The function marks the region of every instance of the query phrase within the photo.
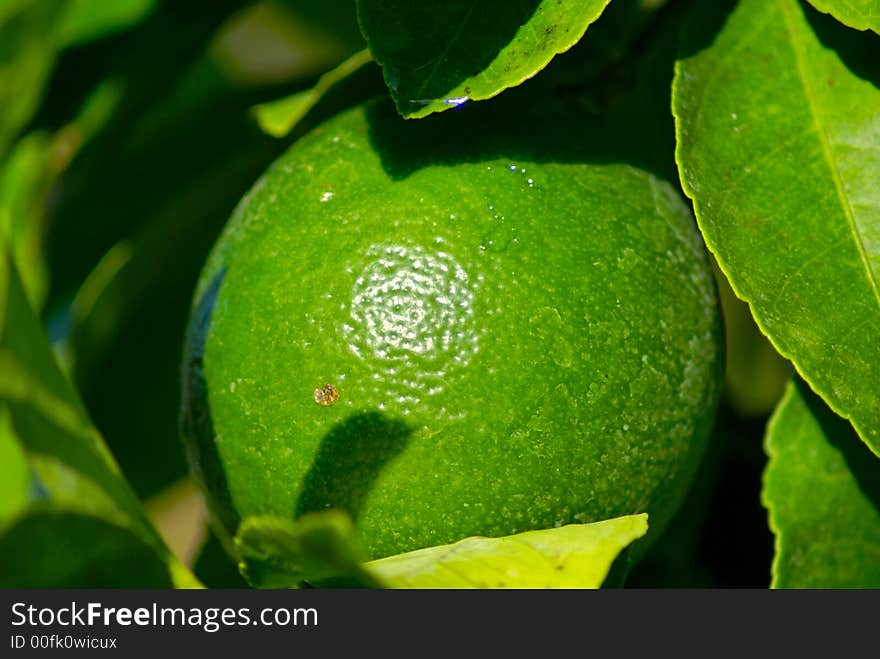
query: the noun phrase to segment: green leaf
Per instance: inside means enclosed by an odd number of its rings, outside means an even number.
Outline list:
[[[44,226],[43,201],[53,177],[51,162],[51,150],[52,142],[49,136],[42,132],[25,135],[15,144],[4,167],[0,168],[0,230],[7,235],[30,302],[34,308],[39,308],[44,300],[48,282],[48,275],[42,255]]]
[[[4,108],[0,116],[0,163],[4,160],[7,150],[38,108],[59,52],[66,47],[83,44],[93,39],[133,25],[145,18],[155,6],[155,0],[41,0],[33,3],[17,0],[0,6],[0,107]]]
[[[166,562],[153,544],[123,525],[92,515],[35,502],[30,507],[27,514],[19,516],[0,536],[0,588],[168,588],[185,585],[181,578],[176,581]]]
[[[156,7],[156,0],[114,0],[110,3],[106,0],[67,0],[57,28],[57,40],[61,47],[81,45],[135,25],[146,18]]]
[[[790,385],[769,426],[766,438],[766,450],[770,459],[765,472],[762,499],[769,511],[770,525],[776,536],[776,552],[773,564],[773,588],[880,588],[880,465],[861,443],[849,423],[836,415],[800,380]]]
[[[294,127],[321,99],[332,87],[371,61],[370,51],[364,50],[353,55],[338,66],[322,76],[314,87],[277,100],[253,106],[252,111],[261,129],[266,133],[275,137],[282,137],[288,134]]]
[[[57,48],[52,35],[61,5],[58,0],[48,0],[43,2],[14,2],[0,8],[0,109],[0,163],[5,159],[7,149],[36,110],[52,69]]]
[[[192,288],[200,267],[222,221],[257,172],[272,156],[260,142],[218,157],[215,163],[199,172],[178,195],[172,195],[151,214],[144,230],[133,239],[119,242],[103,255],[77,292],[71,306],[71,329],[64,349],[72,374],[106,439],[140,497],[150,496],[187,472],[177,432],[180,390],[177,367]],[[187,246],[172,263],[158,271],[155,266],[176,244]],[[126,207],[137,213],[138,200],[133,198]],[[131,418],[143,419],[132,428]],[[261,136],[254,126],[251,135]],[[125,171],[126,178],[135,172]]]
[[[587,524],[576,524],[496,538],[473,537],[448,545],[419,550],[370,562],[365,566],[388,586],[399,588],[597,588],[601,586],[619,553],[647,532],[647,514],[638,514]]]
[[[809,0],[812,5],[821,12],[828,13],[847,25],[860,30],[870,29],[880,34],[880,4],[875,0]]]
[[[31,476],[26,457],[14,434],[9,413],[5,405],[0,405],[0,463],[2,470],[2,478],[0,478],[0,529],[26,505],[30,494]]]
[[[632,515],[590,524],[577,524],[497,538],[471,537],[453,544],[427,548],[363,563],[364,555],[355,527],[346,513],[335,509],[304,515],[296,520],[267,517],[248,517],[241,523],[235,542],[241,561],[241,571],[252,584],[261,587],[290,587],[305,582],[321,585],[336,584],[396,588],[599,588],[620,552],[647,532],[647,514]]]
[[[405,0],[358,0],[358,16],[369,47],[375,59],[383,68],[385,79],[401,115],[410,118],[421,117],[461,105],[464,101],[489,99],[507,88],[518,85],[543,69],[554,56],[567,50],[581,38],[586,30],[601,14],[609,0],[531,0],[513,3],[506,0],[458,0],[442,3]]]
[[[120,96],[118,84],[108,81],[99,85],[89,94],[75,118],[51,136],[42,131],[27,134],[16,142],[5,165],[0,168],[0,231],[5,230],[11,242],[11,248],[31,304],[34,309],[41,309],[48,289],[48,270],[44,261],[44,246],[48,215],[47,201],[59,176],[77,153],[107,121]]]
[[[871,450],[880,455],[880,370],[880,215],[880,90],[877,86],[880,43],[873,35],[856,33],[793,0],[742,0],[725,20],[726,3],[697,3],[698,13],[684,36],[684,52],[676,66],[673,101],[678,140],[677,156],[683,188],[692,199],[702,233],[738,296],[749,303],[759,327],[836,412],[850,419]]]
[[[95,423],[139,497],[146,499],[188,472],[178,435],[180,348],[194,284],[208,251],[227,216],[258,174],[270,163],[284,145],[262,134],[245,113],[255,97],[229,85],[204,57],[182,65],[174,92],[145,101],[139,112],[126,113],[126,95],[113,116],[113,123],[99,132],[68,168],[52,200],[52,220],[47,241],[48,261],[54,285],[46,308],[52,310],[53,336]],[[127,92],[141,77],[131,72],[117,79]],[[178,256],[168,259],[171,250]]]
[[[292,587],[306,580],[317,582],[340,577],[352,579],[361,585],[376,586],[380,585],[362,566],[365,555],[350,517],[347,513],[333,509],[325,511],[307,514],[294,521],[275,517],[247,517],[241,524],[235,539],[236,550],[240,557],[240,571],[253,586],[264,588]]]
[[[59,176],[78,152],[108,120],[121,95],[118,81],[108,80],[97,86],[85,99],[77,114],[53,135],[41,130],[28,133],[16,141],[5,162],[0,161],[0,231],[5,231],[10,240],[12,252],[32,307],[37,310],[42,309],[48,287],[48,269],[45,262],[44,245],[48,221],[49,200]]]
[[[0,451],[5,459],[0,463],[0,476],[5,500],[0,513],[3,531],[0,535],[0,587],[55,587],[108,585],[104,580],[109,573],[119,577],[116,586],[146,585],[144,575],[153,574],[140,558],[148,552],[153,563],[163,565],[162,579],[149,582],[157,587],[170,583],[191,587],[198,583],[168,550],[151,525],[140,504],[127,485],[97,431],[92,426],[79,399],[54,360],[48,341],[26,298],[24,289],[5,242],[0,241]],[[123,580],[117,564],[125,556],[131,557],[127,580]],[[102,565],[112,557],[115,565]]]

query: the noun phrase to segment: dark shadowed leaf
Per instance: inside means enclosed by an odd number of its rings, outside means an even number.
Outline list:
[[[0,534],[0,587],[5,588],[171,588],[176,584],[166,563],[153,545],[125,526],[97,516],[64,509],[52,504],[34,503],[25,515],[19,517]]]
[[[153,529],[97,432],[92,426],[75,392],[56,364],[44,332],[31,309],[6,244],[0,243],[0,396],[0,450],[5,458],[0,467],[5,502],[0,512],[0,583],[3,587],[134,586],[198,585],[190,573],[175,559]]]
[[[358,0],[358,15],[362,29],[374,58],[383,68],[386,81],[401,115],[414,118],[455,107],[469,100],[487,99],[533,76],[547,65],[554,56],[569,49],[582,37],[588,26],[599,17],[610,0],[528,0],[524,2],[509,2],[505,0],[454,0],[442,3],[405,0]]]
[[[208,535],[200,550],[197,558],[193,567],[193,571],[197,578],[208,588],[245,588],[250,587],[242,576],[237,566],[225,549],[222,543],[210,529]]]

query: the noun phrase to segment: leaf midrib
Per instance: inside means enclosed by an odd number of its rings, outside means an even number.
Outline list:
[[[813,125],[821,146],[824,159],[829,170],[839,199],[862,264],[871,287],[876,304],[880,309],[880,288],[867,256],[864,244],[849,200],[844,190],[839,170],[834,159],[826,132],[820,120],[815,96],[806,67],[805,57],[801,50],[793,22],[791,0],[782,0],[781,5],[784,26],[794,55],[797,71],[806,99]]]

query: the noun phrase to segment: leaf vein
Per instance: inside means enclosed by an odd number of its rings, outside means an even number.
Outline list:
[[[784,26],[789,37],[802,87],[804,91],[814,128],[822,148],[823,156],[832,178],[836,193],[839,199],[851,233],[874,296],[875,301],[880,308],[880,290],[868,258],[867,252],[848,197],[845,192],[839,169],[833,156],[827,134],[821,121],[815,97],[815,93],[808,74],[804,55],[801,51],[793,24],[792,7],[790,0],[785,0],[781,5]]]

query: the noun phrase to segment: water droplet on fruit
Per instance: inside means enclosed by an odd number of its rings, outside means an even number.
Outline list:
[[[489,209],[492,213],[491,218],[487,224],[485,232],[481,237],[479,245],[480,250],[498,253],[503,252],[512,244],[519,243],[515,228],[511,222],[502,214],[495,210],[494,206],[489,206]]]

